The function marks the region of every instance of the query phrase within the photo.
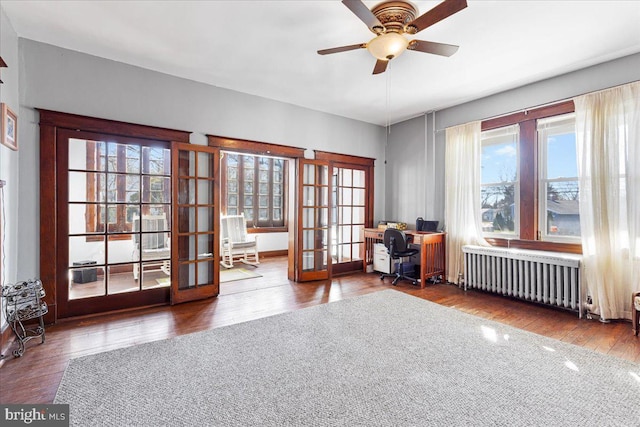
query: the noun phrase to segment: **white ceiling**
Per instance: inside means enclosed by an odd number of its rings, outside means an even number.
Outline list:
[[[209,84],[381,125],[398,121],[616,58],[640,52],[640,1],[468,1],[467,8],[410,38],[460,45],[458,52],[449,58],[409,51],[390,62],[387,73],[371,75],[376,60],[364,49],[324,56],[315,53],[320,49],[366,42],[374,36],[361,21],[338,0],[260,1],[28,1],[2,0],[1,5],[19,36]],[[437,5],[439,1],[414,1],[421,14]],[[378,1],[365,1],[371,9]]]

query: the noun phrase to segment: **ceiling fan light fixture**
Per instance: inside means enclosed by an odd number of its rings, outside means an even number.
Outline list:
[[[398,56],[408,48],[409,41],[405,37],[400,34],[393,32],[389,32],[387,33],[381,34],[373,38],[367,45],[367,50],[376,58],[380,60],[389,60]]]

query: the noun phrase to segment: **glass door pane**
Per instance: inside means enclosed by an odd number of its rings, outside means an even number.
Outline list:
[[[59,130],[57,137],[59,142],[55,159],[60,170],[57,184],[58,200],[67,202],[59,204],[57,213],[60,223],[57,231],[65,244],[60,248],[58,294],[59,311],[65,317],[126,308],[138,305],[168,301],[169,292],[172,188],[171,177],[171,151],[166,142],[139,139],[77,131]]]
[[[144,146],[138,141],[115,142],[110,139],[96,140],[85,138],[68,138],[68,198],[69,286],[68,295],[71,300],[133,292],[160,287],[168,287],[168,269],[163,268],[169,261],[171,190],[170,149],[159,146]]]
[[[174,169],[179,172],[173,177],[177,194],[173,195],[176,202],[174,221],[177,237],[173,243],[172,269],[175,273],[175,278],[172,282],[171,295],[172,304],[214,296],[219,293],[219,270],[218,255],[219,239],[217,235],[220,199],[216,177],[219,154],[216,150],[206,146],[174,143]]]
[[[300,160],[299,190],[301,195],[298,208],[299,216],[299,224],[297,240],[297,253],[296,280],[301,281],[326,279],[330,277],[330,259],[329,254],[331,234],[329,217],[331,202],[329,197],[331,186],[329,178],[329,165],[324,162],[305,160]]]
[[[366,220],[367,201],[367,169],[361,169],[357,166],[351,166],[344,164],[334,164],[332,168],[333,185],[332,190],[332,199],[333,205],[331,218],[332,222],[331,229],[333,238],[331,250],[332,262],[332,270],[334,274],[362,269],[363,255],[361,249],[364,243],[363,239]]]

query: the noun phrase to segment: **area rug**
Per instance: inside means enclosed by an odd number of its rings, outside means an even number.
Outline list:
[[[220,283],[228,282],[247,279],[251,278],[262,277],[261,275],[252,270],[247,270],[249,269],[235,267],[235,268],[228,269],[220,268]]]
[[[170,286],[170,278],[168,277],[164,277],[156,279],[158,286]]]
[[[70,403],[71,425],[166,426],[473,426],[637,426],[640,419],[640,365],[625,361],[470,315],[392,290],[384,291],[257,320],[71,360],[56,395],[55,403]]]

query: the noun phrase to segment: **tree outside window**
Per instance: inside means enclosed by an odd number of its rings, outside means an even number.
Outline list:
[[[519,186],[518,177],[518,126],[509,126],[488,131],[482,132],[481,195],[481,208],[483,231],[488,235],[513,236],[518,236],[518,209],[517,198]]]
[[[571,100],[490,119],[482,121],[482,182],[481,186],[483,225],[485,238],[493,245],[533,249],[581,253],[579,206],[579,196],[576,155],[574,105]]]

